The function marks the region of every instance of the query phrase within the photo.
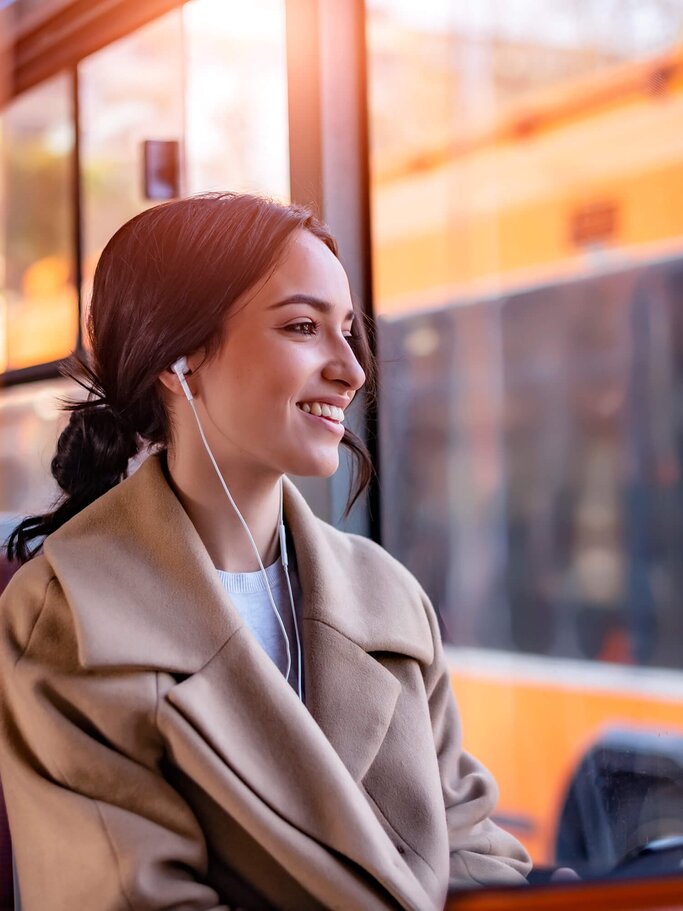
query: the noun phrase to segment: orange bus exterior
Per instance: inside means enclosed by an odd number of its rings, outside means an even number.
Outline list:
[[[571,778],[585,753],[607,731],[616,727],[662,734],[683,734],[683,673],[616,666],[596,667],[587,662],[566,662],[566,667],[552,659],[521,655],[473,654],[464,650],[466,660],[453,648],[450,655],[452,682],[463,724],[465,747],[487,765],[498,783],[501,795],[498,808],[499,820],[522,841],[537,865],[555,863],[555,842],[561,809]]]
[[[617,67],[604,76],[549,91],[488,128],[391,170],[373,173],[374,273],[376,308],[381,318],[418,315],[448,301],[467,304],[556,281],[568,282],[604,268],[641,264],[683,252],[683,47],[645,62]],[[462,717],[466,748],[489,766],[500,786],[499,818],[526,846],[537,864],[553,864],[560,811],[570,782],[585,752],[612,728],[683,735],[683,671],[659,671],[587,661],[577,662],[512,653],[450,648],[452,683]]]
[[[594,253],[638,260],[668,255],[683,245],[683,53],[683,47],[645,62],[617,66],[602,75],[552,89],[510,112],[504,119],[471,135],[465,135],[449,147],[432,150],[385,172],[377,165],[372,180],[374,294],[378,312],[388,315],[434,306],[434,300],[501,291],[543,283],[554,278],[578,276],[593,266]]]

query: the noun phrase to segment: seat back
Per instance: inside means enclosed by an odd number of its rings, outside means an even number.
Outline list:
[[[10,835],[4,799],[0,784],[0,911],[11,911],[14,907],[14,876]]]

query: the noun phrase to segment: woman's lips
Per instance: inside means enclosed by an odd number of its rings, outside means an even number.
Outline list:
[[[323,416],[318,416],[305,412],[299,408],[297,409],[304,418],[317,423],[320,426],[324,426],[339,437],[343,437],[344,433],[344,427],[342,423]]]

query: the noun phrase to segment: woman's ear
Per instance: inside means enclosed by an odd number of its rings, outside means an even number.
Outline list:
[[[179,377],[174,369],[174,365],[170,365],[159,375],[158,379],[171,394],[176,395],[185,396]],[[192,379],[194,372],[193,365],[201,361],[201,356],[195,355],[191,357],[185,358],[185,367],[184,372],[185,380],[193,395],[196,393],[195,384]]]

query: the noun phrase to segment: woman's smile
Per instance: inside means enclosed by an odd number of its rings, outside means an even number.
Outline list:
[[[344,414],[343,410],[334,406],[323,405],[323,403],[314,402],[316,403],[298,403],[297,408],[303,416],[305,418],[321,427],[324,427],[335,434],[341,439],[344,434],[344,429],[343,424]],[[323,410],[327,410],[327,414],[323,413]]]

